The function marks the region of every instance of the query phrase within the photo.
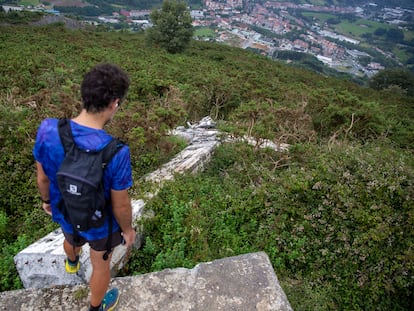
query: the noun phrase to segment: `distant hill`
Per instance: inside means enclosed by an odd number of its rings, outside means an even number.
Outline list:
[[[392,7],[396,7],[398,6],[408,8],[414,8],[414,2],[411,0],[372,0],[374,1],[366,0],[311,0],[294,0],[288,2],[299,3],[307,3],[322,6],[330,6],[334,5],[343,6],[362,6],[369,3],[374,3],[380,6]],[[272,0],[275,2],[287,2],[280,0]]]
[[[119,11],[119,9],[136,10],[145,10],[158,8],[162,5],[162,0],[91,0],[86,1],[74,0],[50,0],[49,3],[53,4],[54,8],[62,13],[71,14],[82,16],[88,16],[111,15],[115,11]],[[201,0],[191,0],[186,2],[193,8],[199,8],[203,5]]]
[[[87,1],[75,0],[50,0],[49,2],[59,6],[85,6],[85,2],[94,5],[100,5],[105,4],[109,5],[114,4],[134,8],[139,8],[146,9],[159,7],[163,0],[91,0]],[[414,8],[414,4],[412,0],[375,0],[371,1],[367,0],[294,0],[288,2],[299,3],[306,3],[323,6],[330,6],[334,5],[343,6],[361,6],[370,3],[374,3],[381,6],[393,7],[397,7],[397,6]],[[197,6],[202,5],[203,1],[201,0],[185,0],[191,6]],[[286,0],[269,0],[272,2],[286,2]],[[264,1],[260,0],[257,2]]]
[[[105,7],[109,6],[114,7],[122,7],[132,9],[151,9],[156,8],[161,6],[163,0],[91,0],[87,1],[73,0],[51,0],[47,2],[53,3],[52,4],[57,7],[83,7],[90,6]],[[203,4],[201,0],[189,0],[191,1],[186,1],[190,6],[195,7],[199,7]]]

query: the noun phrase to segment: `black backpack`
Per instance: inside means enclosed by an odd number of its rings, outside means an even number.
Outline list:
[[[79,232],[102,226],[109,214],[113,215],[109,207],[110,203],[105,199],[103,178],[105,168],[117,152],[124,144],[117,139],[113,139],[101,150],[97,151],[80,149],[74,142],[72,133],[70,123],[67,119],[60,119],[58,123],[58,129],[61,141],[65,151],[65,157],[57,173],[57,177],[58,187],[62,197],[58,205],[59,210],[61,211],[66,221],[73,226],[75,243],[79,241]],[[109,223],[107,250],[104,256],[105,261],[111,251],[112,221],[110,218]]]

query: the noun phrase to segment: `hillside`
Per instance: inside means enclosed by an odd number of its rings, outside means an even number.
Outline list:
[[[292,145],[290,152],[281,154],[240,144],[222,144],[203,173],[196,176],[183,176],[167,186],[148,206],[158,216],[144,223],[146,239],[144,248],[133,255],[125,274],[133,274],[181,266],[190,268],[199,262],[261,250],[267,253],[295,310],[408,310],[412,307],[413,279],[413,202],[414,166],[412,154],[414,143],[414,100],[397,87],[378,92],[349,82],[321,76],[242,50],[222,45],[194,41],[186,53],[173,55],[146,47],[143,34],[66,29],[62,24],[36,27],[0,26],[0,235],[1,247],[0,268],[0,289],[4,291],[21,287],[12,259],[17,252],[55,227],[39,208],[31,151],[39,122],[46,117],[74,116],[79,108],[79,86],[83,74],[94,64],[107,61],[119,64],[129,73],[132,83],[128,98],[108,130],[128,143],[131,147],[135,184],[130,194],[138,197],[148,186],[138,179],[164,162],[183,147],[183,141],[165,135],[168,130],[209,115],[219,122],[220,129],[236,136],[246,134]]]
[[[72,0],[51,0],[46,2],[58,6],[74,6],[81,7],[97,5],[98,6],[122,6],[126,8],[141,9],[150,9],[159,7],[163,0],[150,1],[146,0],[128,0],[124,1],[118,0],[92,0],[88,1]],[[294,0],[290,3],[302,4],[306,4],[306,3],[318,6],[341,6],[345,7],[348,6],[352,7],[357,6],[362,6],[368,3],[375,3],[381,6],[396,7],[398,6],[408,8],[413,8],[412,0],[378,0],[374,1],[364,0]],[[192,8],[202,5],[203,1],[199,0],[186,1]],[[0,3],[15,3],[19,4],[20,1],[0,0]],[[272,0],[272,2],[287,2],[283,0]],[[33,4],[40,3],[41,1],[34,0]],[[257,2],[261,1],[254,1]]]
[[[365,0],[295,0],[291,2],[300,3],[307,3],[315,5],[328,5],[349,6],[353,7],[356,6],[360,6],[364,5],[368,3],[374,3],[383,6],[394,7],[399,6],[409,8],[413,8],[413,3],[409,0],[377,0],[373,1]]]
[[[396,7],[384,7],[370,3],[358,7],[350,6],[346,7],[336,6],[322,2],[316,6],[302,4],[270,2],[245,3],[241,8],[238,2],[228,4],[218,1],[210,1],[203,4],[192,5],[193,24],[196,26],[194,36],[199,40],[216,41],[250,50],[273,59],[284,60],[290,64],[326,75],[348,79],[363,85],[380,70],[394,68],[403,68],[413,71],[413,11]],[[111,3],[103,1],[84,2],[68,1],[52,1],[47,6],[39,5],[34,8],[42,12],[50,10],[56,14],[63,13],[91,23],[99,23],[102,28],[136,32],[143,32],[148,26],[149,7],[145,10],[136,10],[143,7],[145,3],[132,1],[120,3]],[[17,23],[19,13],[14,12],[9,14],[1,14],[0,19],[10,23]],[[155,6],[159,2],[150,2]],[[30,5],[36,5],[36,0]]]

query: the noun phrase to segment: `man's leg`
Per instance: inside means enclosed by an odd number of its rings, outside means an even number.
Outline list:
[[[82,247],[75,247],[72,245],[65,239],[64,242],[64,246],[63,244],[64,250],[67,256],[71,261],[75,261],[77,256],[78,256]]]
[[[91,306],[99,306],[101,303],[105,295],[108,288],[111,277],[110,272],[110,264],[112,253],[109,256],[107,260],[103,260],[103,256],[106,251],[96,251],[91,248],[90,251],[90,258],[92,266],[92,273],[90,281],[90,289],[91,295],[90,302]]]

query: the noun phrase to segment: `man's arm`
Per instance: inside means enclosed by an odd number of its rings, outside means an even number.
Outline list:
[[[46,201],[50,202],[50,198],[49,189],[50,182],[49,179],[45,173],[42,166],[40,162],[36,161],[37,175],[37,184],[40,195],[43,202],[42,204],[42,208],[44,209],[47,214],[52,215],[50,203],[45,203],[45,200]]]
[[[119,191],[111,189],[111,197],[113,212],[116,219],[121,228],[125,242],[125,246],[132,246],[135,240],[136,234],[135,230],[132,226],[132,208],[130,199],[127,190],[123,190]]]

